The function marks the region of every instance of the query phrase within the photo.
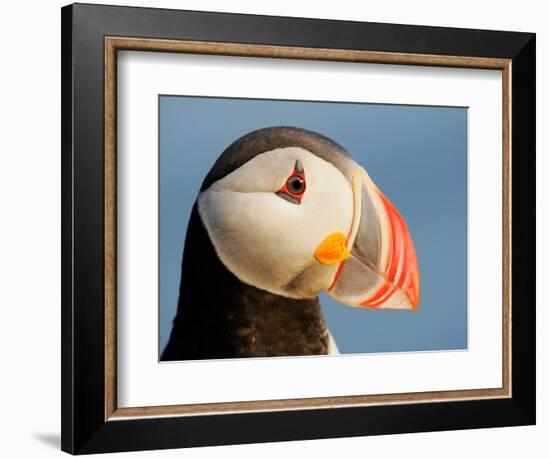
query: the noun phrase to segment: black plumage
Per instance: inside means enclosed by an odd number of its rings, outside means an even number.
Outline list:
[[[204,227],[195,203],[188,226],[182,265],[182,274],[178,307],[169,341],[160,357],[164,361],[247,357],[314,355],[327,354],[328,336],[318,298],[297,300],[276,295],[243,283],[225,267],[219,259]]]
[[[238,139],[225,149],[203,181],[200,191],[204,191],[214,183],[240,167],[258,155],[278,148],[295,147],[300,147],[331,163],[345,174],[346,166],[352,159],[348,152],[340,145],[331,139],[315,132],[304,129],[293,127],[280,126],[256,130]]]

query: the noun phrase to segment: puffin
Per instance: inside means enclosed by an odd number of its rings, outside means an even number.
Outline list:
[[[169,339],[161,355],[161,361],[254,357],[305,356],[338,354],[338,349],[324,319],[318,296],[323,290],[343,305],[376,309],[416,310],[420,299],[420,282],[417,258],[413,242],[405,221],[396,208],[374,183],[366,172],[341,145],[321,134],[298,127],[276,126],[253,131],[236,140],[223,151],[204,179],[189,218],[183,252],[178,304]]]

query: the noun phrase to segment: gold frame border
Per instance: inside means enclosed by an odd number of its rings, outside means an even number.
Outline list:
[[[512,390],[511,379],[511,178],[511,59],[395,53],[353,50],[189,41],[111,37],[104,37],[105,62],[104,98],[104,206],[105,226],[104,233],[105,251],[104,282],[105,304],[105,382],[104,410],[106,421],[135,419],[146,417],[218,414],[263,411],[323,408],[468,400],[511,397]],[[117,202],[116,112],[117,88],[117,50],[124,50],[255,57],[332,61],[493,69],[502,70],[502,176],[503,188],[502,192],[503,264],[503,288],[502,292],[503,308],[502,353],[503,386],[499,388],[425,392],[376,395],[365,395],[201,404],[117,408],[116,290]]]

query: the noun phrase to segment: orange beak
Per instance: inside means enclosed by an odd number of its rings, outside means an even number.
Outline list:
[[[388,254],[384,263],[383,276],[387,281],[383,284],[360,305],[371,307],[388,306],[392,295],[399,291],[403,291],[409,301],[412,310],[416,310],[420,297],[419,273],[416,254],[410,233],[403,218],[390,201],[377,189],[376,191],[383,204],[388,219],[389,233],[387,237],[388,249]]]
[[[353,176],[354,210],[353,222],[346,240],[347,249],[340,259],[333,249],[337,238],[334,234],[326,238],[316,251],[317,261],[323,262],[317,254],[328,252],[332,257],[327,259],[338,259],[339,265],[328,289],[329,294],[339,301],[348,305],[387,309],[401,309],[416,310],[420,300],[420,279],[417,258],[412,238],[403,217],[385,195],[377,188],[363,169],[357,169]]]

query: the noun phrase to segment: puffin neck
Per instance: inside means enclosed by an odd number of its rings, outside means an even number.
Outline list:
[[[327,353],[328,345],[327,332],[318,298],[308,299],[294,299],[277,295],[244,283],[228,270],[219,259],[205,229],[195,204],[189,221],[184,250],[178,307],[169,341],[161,357],[164,361],[177,360],[280,356],[319,355]]]

